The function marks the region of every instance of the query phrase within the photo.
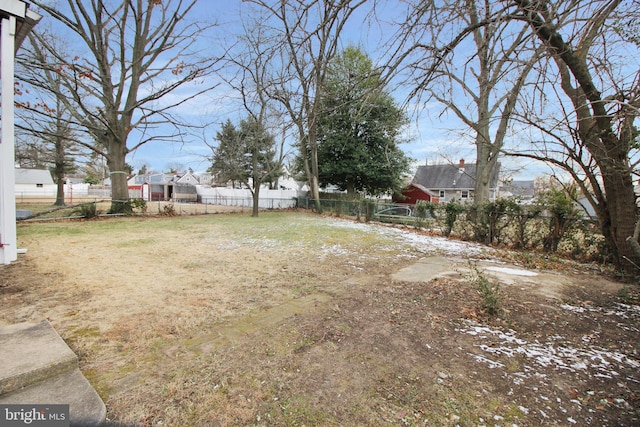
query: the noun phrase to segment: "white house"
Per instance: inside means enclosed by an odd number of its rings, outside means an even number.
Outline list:
[[[14,93],[15,75],[14,71],[15,55],[24,39],[41,18],[38,14],[30,10],[27,2],[15,0],[1,0],[0,6],[0,123],[0,263],[9,264],[17,259],[17,242],[15,204],[15,176],[14,172],[15,150]]]
[[[48,170],[38,169],[31,169],[15,168],[15,191],[16,197],[27,196],[56,196],[57,187],[52,178],[51,174]]]
[[[180,176],[176,176],[174,179],[175,182],[182,184],[198,185],[200,182],[197,176],[196,176],[190,172],[185,172],[184,174]]]

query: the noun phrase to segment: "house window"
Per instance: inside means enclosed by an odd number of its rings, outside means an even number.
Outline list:
[[[39,188],[43,188],[43,184],[36,184],[36,187]]]
[[[440,198],[444,198],[445,196],[445,192],[444,190],[440,190],[439,192],[439,196]]]
[[[468,199],[468,194],[469,192],[465,190],[463,191],[461,191],[461,199]]]

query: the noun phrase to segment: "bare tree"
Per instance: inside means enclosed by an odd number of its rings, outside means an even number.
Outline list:
[[[64,101],[69,95],[57,74],[31,66],[33,57],[24,51],[18,56],[16,74],[19,81],[16,85],[16,116],[18,120],[16,124],[18,140],[18,153],[26,160],[40,168],[46,167],[50,170],[57,185],[55,206],[64,206],[64,187],[66,175],[75,172],[80,155],[79,145],[75,141],[79,135],[71,119],[72,114]],[[59,53],[66,49],[60,37],[49,37],[49,42]],[[39,89],[31,93],[26,87],[33,87]],[[28,161],[25,156],[31,157]]]
[[[16,159],[16,165],[22,168],[37,169],[47,168],[49,161],[49,148],[45,142],[40,138],[29,134],[22,134],[17,131],[16,134],[16,149],[15,153]]]
[[[74,143],[74,137],[73,130],[65,119],[63,111],[58,113],[50,120],[46,119],[42,121],[41,115],[19,107],[17,117],[21,120],[16,123],[17,134],[16,147],[16,160],[21,167],[40,169],[48,169],[52,174],[57,187],[55,206],[64,206],[65,202],[64,186],[67,175],[76,171],[77,167],[76,161],[79,153]],[[31,126],[25,126],[23,120],[27,119],[31,123],[39,123],[37,129]]]
[[[211,25],[203,26],[185,21],[197,0],[186,1],[128,0],[122,2],[66,0],[64,6],[54,7],[48,2],[34,1],[43,13],[50,16],[57,24],[56,30],[67,35],[82,46],[72,57],[65,56],[55,49],[46,34],[36,32],[31,39],[33,56],[30,66],[43,70],[67,89],[70,95],[64,102],[73,115],[73,122],[86,133],[87,138],[80,141],[85,146],[105,157],[110,171],[112,187],[112,212],[128,211],[128,198],[126,155],[149,141],[177,139],[181,136],[180,122],[172,113],[172,109],[213,88],[202,79],[212,72],[217,59],[199,59],[195,47],[197,39]],[[169,96],[190,85],[188,95]]]
[[[621,23],[633,28],[640,19],[640,8],[637,0],[609,0],[603,1],[517,0],[497,3],[494,11],[462,24],[451,12],[451,6],[461,2],[408,2],[414,6],[397,41],[401,48],[392,67],[399,69],[417,55],[422,61],[416,69],[421,72],[419,88],[428,87],[443,73],[450,57],[469,35],[477,37],[497,23],[508,23],[503,28],[520,31],[524,40],[527,36],[521,25],[542,44],[531,54],[538,72],[536,79],[543,79],[569,102],[570,108],[558,111],[573,123],[573,138],[556,145],[557,154],[553,156],[540,155],[539,159],[564,167],[591,187],[590,196],[596,210],[602,232],[617,264],[622,270],[636,274],[640,263],[640,255],[633,251],[634,225],[638,217],[633,185],[635,146],[637,142],[636,123],[640,98],[640,73],[637,68],[612,68],[612,57],[621,42],[638,49],[637,33],[620,31]],[[526,109],[531,107],[529,93],[526,98],[520,90],[519,102]],[[513,57],[503,56],[510,64],[519,61],[520,51],[513,51]],[[542,130],[549,124],[533,119],[530,123]],[[514,112],[515,105],[507,103],[501,112]],[[509,44],[502,45],[502,36],[496,46],[508,52]],[[429,27],[421,25],[426,19],[436,24]],[[558,160],[569,158],[576,160],[568,164]],[[481,50],[485,45],[481,42],[474,47]],[[586,163],[577,162],[579,156]]]
[[[620,0],[555,2],[518,0],[512,15],[528,24],[533,33],[543,42],[550,61],[544,69],[546,81],[558,85],[558,91],[568,102],[563,104],[564,124],[571,138],[560,137],[557,128],[547,128],[548,124],[538,121],[538,126],[548,136],[552,134],[556,155],[550,156],[548,150],[543,157],[570,172],[581,186],[594,208],[602,231],[616,264],[621,270],[637,275],[640,267],[640,254],[633,250],[638,246],[635,225],[638,219],[633,177],[637,172],[638,153],[637,148],[638,129],[635,124],[639,115],[640,97],[640,72],[637,67],[628,69],[629,55],[613,58],[619,44],[625,44],[625,49],[635,46],[637,54],[638,44],[617,30],[620,23],[636,23],[640,18],[640,9],[636,1],[626,2]]]
[[[257,217],[259,213],[259,196],[261,187],[264,183],[275,181],[281,176],[285,154],[284,138],[278,145],[273,135],[288,128],[283,119],[283,111],[276,109],[280,104],[269,95],[276,89],[272,70],[280,57],[277,50],[272,48],[272,36],[268,28],[261,25],[262,19],[248,16],[243,21],[243,33],[238,35],[238,40],[231,52],[224,61],[227,72],[223,78],[240,102],[244,111],[248,117],[242,120],[238,129],[228,120],[222,127],[222,131],[218,133],[218,148],[208,144],[214,153],[213,165],[216,170],[216,163],[222,163],[228,174],[241,182],[251,191],[253,200],[252,216]]]
[[[323,211],[320,202],[318,161],[317,120],[320,113],[320,98],[330,61],[336,54],[340,46],[340,37],[347,23],[357,9],[367,2],[364,0],[292,0],[277,2],[261,0],[248,0],[264,13],[265,19],[262,24],[268,27],[271,34],[262,50],[272,50],[270,86],[263,88],[270,99],[278,101],[286,111],[291,121],[297,129],[300,151],[304,164],[304,168],[318,212]]]
[[[507,137],[511,119],[520,93],[539,54],[531,45],[532,36],[526,26],[513,24],[509,17],[501,15],[502,6],[494,1],[486,0],[454,0],[436,3],[426,2],[410,2],[409,15],[401,27],[399,40],[405,45],[398,50],[400,59],[406,62],[406,67],[410,72],[408,83],[412,90],[412,95],[427,101],[434,99],[453,112],[472,133],[476,149],[476,168],[474,201],[478,206],[489,201],[490,177],[497,164]]]

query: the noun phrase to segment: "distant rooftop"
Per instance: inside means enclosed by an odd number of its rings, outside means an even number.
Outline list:
[[[421,185],[426,188],[442,190],[451,189],[475,189],[476,164],[470,163],[466,163],[461,159],[459,164],[446,164],[424,165],[418,167],[412,183]],[[499,162],[492,172],[490,179],[490,188],[496,188],[498,184],[498,180],[500,168]]]
[[[16,184],[54,184],[51,174],[48,170],[42,169],[31,169],[15,168],[15,180]]]

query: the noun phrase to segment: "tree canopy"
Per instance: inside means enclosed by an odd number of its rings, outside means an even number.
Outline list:
[[[245,176],[246,172],[244,168],[244,157],[240,132],[229,119],[221,125],[221,130],[216,133],[216,140],[218,143],[217,147],[213,147],[212,164],[208,171],[214,174],[216,182],[221,183],[225,183],[230,181],[235,188],[236,182],[242,183],[246,180]]]
[[[392,97],[385,90],[380,74],[376,72],[371,61],[358,47],[348,47],[332,61],[328,70],[324,91],[320,101],[321,111],[318,122],[318,154],[319,178],[321,186],[334,185],[352,195],[358,192],[374,195],[400,190],[402,183],[402,175],[408,171],[409,160],[398,146],[400,139],[400,132],[407,119],[402,109],[398,107]]]
[[[218,182],[224,182],[241,183],[251,190],[254,197],[253,212],[254,217],[258,215],[258,206],[260,186],[264,183],[277,179],[282,173],[282,165],[276,155],[275,140],[268,132],[264,125],[250,115],[247,119],[241,121],[238,128],[228,119],[216,136],[219,145],[213,148],[214,152],[211,166],[209,170],[215,175]]]
[[[105,158],[110,171],[112,187],[112,211],[121,212],[127,209],[129,197],[127,183],[126,156],[140,146],[152,140],[179,138],[186,124],[179,122],[172,110],[176,107],[212,88],[212,84],[206,83],[184,95],[177,90],[200,81],[212,72],[217,60],[213,58],[204,59],[198,55],[195,43],[199,35],[212,24],[201,25],[185,20],[197,1],[157,1],[131,0],[122,2],[67,0],[54,4],[38,0],[34,3],[44,15],[56,23],[69,42],[70,49],[61,49],[50,34],[38,27],[30,36],[30,48],[21,60],[26,68],[40,72],[39,78],[28,79],[27,83],[42,90],[54,91],[62,87],[67,95],[61,100],[72,115],[70,122],[85,135],[78,141]],[[159,134],[154,130],[163,125],[169,125],[170,134]],[[130,141],[132,133],[137,137]]]
[[[319,193],[319,176],[317,127],[321,112],[319,103],[323,92],[329,65],[338,51],[346,25],[356,19],[361,26],[363,18],[355,13],[373,3],[366,0],[346,0],[337,1],[315,0],[298,0],[275,2],[268,0],[247,0],[247,3],[255,6],[260,16],[252,25],[265,29],[266,33],[259,43],[249,47],[251,49],[258,47],[262,57],[268,58],[263,71],[266,78],[257,90],[262,90],[269,100],[276,101],[286,113],[297,134],[302,163],[310,188],[310,192],[318,212],[322,211]]]

